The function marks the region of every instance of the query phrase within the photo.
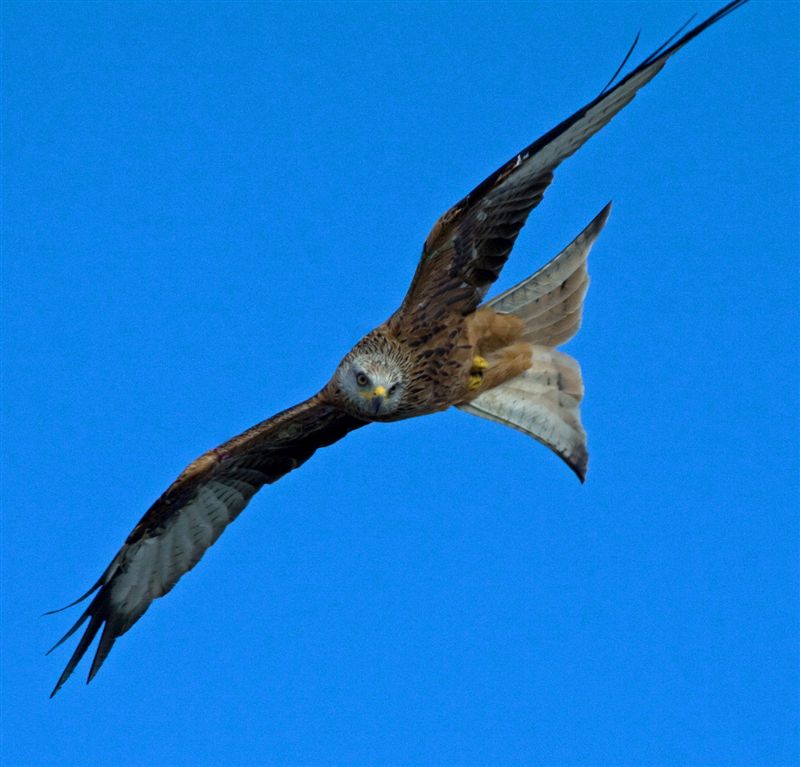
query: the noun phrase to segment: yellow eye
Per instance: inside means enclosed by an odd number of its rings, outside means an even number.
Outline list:
[[[365,387],[369,385],[369,379],[363,372],[359,372],[356,376],[356,380],[357,384],[361,387]]]

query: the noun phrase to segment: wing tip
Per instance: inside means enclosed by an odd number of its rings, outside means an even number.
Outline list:
[[[103,583],[103,578],[101,577],[89,590],[79,597],[65,606],[42,613],[40,617],[43,617],[60,613],[78,604],[86,599],[98,589]]]
[[[104,620],[100,612],[91,613],[91,620],[51,693],[50,698],[54,697],[71,675],[91,644]],[[62,640],[56,645],[60,644],[78,628],[90,614],[89,611],[95,603],[96,599],[85,613]]]
[[[45,656],[49,655],[75,633],[80,627],[90,616],[90,612],[91,604],[89,609],[88,607],[73,625],[50,649],[46,651]]]
[[[664,62],[688,43],[707,29],[749,1],[750,0],[733,0],[690,29],[676,41],[672,42],[695,18],[697,14],[693,14],[681,28],[658,49],[645,60],[641,66],[648,66],[659,61]]]
[[[78,604],[86,599],[110,580],[114,573],[122,552],[120,552],[114,559],[94,584],[82,595],[68,604],[62,607],[42,613],[41,617],[56,614],[64,611]]]
[[[68,639],[89,619],[89,623],[59,678],[49,697],[52,699],[70,677],[91,645],[100,628],[104,628],[87,680],[87,685],[96,674],[109,652],[119,634],[117,630],[118,625],[108,613],[107,604],[107,591],[104,587],[96,596],[74,624],[58,642],[46,652],[47,656]]]
[[[111,650],[117,638],[120,634],[118,621],[110,620],[106,620],[101,637],[86,680],[87,685],[92,681],[100,669]]]

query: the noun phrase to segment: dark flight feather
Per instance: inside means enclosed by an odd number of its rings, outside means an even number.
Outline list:
[[[318,448],[330,445],[366,423],[343,412],[317,396],[263,422],[202,456],[191,464],[143,516],[103,575],[78,602],[97,591],[89,605],[71,628],[51,649],[48,654],[69,638],[89,619],[89,624],[51,694],[55,695],[71,674],[101,628],[102,633],[86,682],[95,676],[118,637],[126,631],[143,615],[153,600],[169,592],[182,575],[193,567],[230,522],[236,517],[260,488],[277,480],[306,461]]]
[[[441,311],[441,303],[446,301],[450,309],[466,315],[475,310],[499,275],[518,234],[533,209],[542,199],[557,166],[604,126],[633,99],[637,92],[657,74],[672,55],[706,29],[748,1],[734,0],[673,42],[674,35],[611,88],[606,88],[594,99],[532,143],[490,175],[441,217],[434,225],[424,244],[422,255],[408,293],[392,320],[397,326],[409,321],[409,315],[419,315],[418,324]],[[498,237],[504,242],[500,248]]]

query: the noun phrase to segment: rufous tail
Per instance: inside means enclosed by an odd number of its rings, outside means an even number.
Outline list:
[[[467,404],[459,407],[464,411],[511,427],[529,435],[554,451],[572,468],[581,481],[585,480],[588,461],[585,432],[580,421],[580,403],[584,392],[580,367],[575,359],[554,348],[572,338],[580,328],[583,302],[589,283],[586,259],[612,208],[610,202],[570,244],[538,272],[485,304],[495,311],[520,317],[525,327],[521,339],[531,344],[533,350],[531,367],[520,375],[484,392]]]

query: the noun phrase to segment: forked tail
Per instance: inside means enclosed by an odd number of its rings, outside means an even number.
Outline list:
[[[583,483],[588,461],[585,432],[580,422],[580,403],[584,392],[580,368],[575,359],[553,348],[571,339],[580,328],[583,304],[589,281],[586,263],[592,246],[607,220],[611,206],[610,202],[578,236],[575,240],[538,272],[485,304],[496,312],[515,315],[523,321],[525,328],[521,339],[530,343],[533,351],[531,367],[520,375],[483,393],[460,408],[466,412],[504,424],[527,434],[556,452],[573,470]]]

